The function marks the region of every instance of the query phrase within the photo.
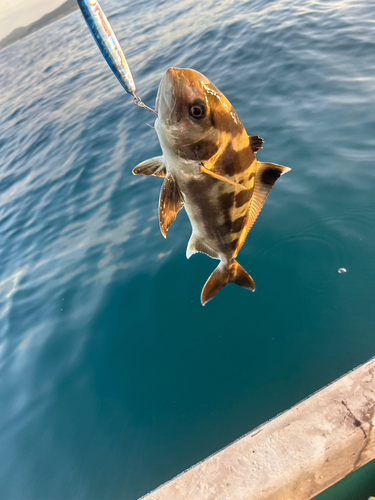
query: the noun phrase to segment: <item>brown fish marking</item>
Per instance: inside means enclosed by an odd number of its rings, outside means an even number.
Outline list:
[[[186,146],[182,146],[180,149],[181,151],[181,155],[185,157],[185,159],[190,160],[194,160],[201,161],[208,160],[214,156],[218,151],[220,147],[219,142],[214,141],[211,139],[203,138],[202,140],[195,142],[193,148],[190,144]]]
[[[207,176],[198,185],[194,179],[185,187],[184,193],[189,193],[189,204],[199,208],[201,215],[201,219],[202,229],[205,234],[205,240],[208,245],[216,249],[216,253],[221,252],[226,252],[231,244],[231,233],[230,229],[231,221],[231,213],[235,192],[232,186]]]
[[[234,141],[230,141],[217,157],[213,166],[213,169],[219,173],[233,178],[234,176],[237,182],[242,183],[245,177],[241,174],[248,169],[255,159],[254,154],[249,146],[249,141],[247,136],[247,145],[236,151]],[[240,135],[239,139],[242,143],[242,138]]]
[[[263,147],[263,140],[257,136],[249,137],[235,110],[225,96],[203,75],[193,70],[171,68],[165,74],[159,88],[156,105],[158,116],[155,126],[164,156],[144,162],[133,170],[134,174],[166,177],[161,193],[159,207],[160,227],[164,237],[184,204],[193,229],[186,254],[189,259],[193,253],[202,252],[221,261],[206,283],[202,291],[201,299],[203,306],[230,282],[254,291],[255,284],[252,278],[235,260],[263,206],[276,180],[290,169],[277,165],[257,162],[255,153]]]

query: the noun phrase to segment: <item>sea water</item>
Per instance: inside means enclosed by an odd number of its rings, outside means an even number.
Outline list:
[[[366,1],[294,0],[129,1],[101,1],[128,58],[142,99],[152,106],[160,80],[168,67],[191,67],[207,75],[234,105],[250,135],[259,135],[266,141],[257,159],[287,166],[293,170],[278,181],[237,259],[254,277],[257,287],[255,294],[231,284],[203,309],[200,303],[200,290],[217,263],[202,254],[186,260],[185,251],[191,229],[185,213],[181,212],[165,240],[158,229],[157,210],[161,179],[133,177],[131,168],[160,152],[151,114],[134,106],[102,58],[79,11],[0,52],[0,493],[3,500],[134,500],[375,355],[374,325],[375,241],[375,3]]]

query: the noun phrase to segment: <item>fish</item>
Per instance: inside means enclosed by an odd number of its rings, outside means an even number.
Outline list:
[[[236,259],[261,211],[272,188],[279,177],[292,169],[272,163],[257,162],[256,154],[263,146],[264,140],[257,136],[249,136],[237,113],[227,98],[207,77],[197,71],[190,69],[169,68],[162,79],[157,94],[155,128],[163,155],[142,162],[133,169],[133,174],[159,177],[164,179],[159,198],[159,221],[161,233],[165,237],[181,209],[185,208],[192,227],[192,232],[185,255],[189,259],[193,254],[203,253],[220,262],[206,282],[201,292],[201,304],[205,305],[231,282],[254,292],[256,283]]]
[[[79,6],[85,20],[102,54],[120,83],[127,92],[136,98],[136,86],[129,66],[122,49],[112,28],[97,0],[77,0]]]

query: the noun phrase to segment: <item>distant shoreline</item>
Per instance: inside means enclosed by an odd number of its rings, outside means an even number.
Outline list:
[[[17,28],[4,38],[0,42],[0,50],[5,48],[35,32],[53,23],[75,11],[79,8],[76,0],[66,0],[61,6],[52,11],[53,12],[48,13],[38,20],[25,27],[21,27]]]

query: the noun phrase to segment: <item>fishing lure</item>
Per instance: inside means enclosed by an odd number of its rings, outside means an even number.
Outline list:
[[[136,95],[136,86],[129,66],[115,34],[109,22],[97,0],[77,0],[79,6],[86,22],[103,56],[120,83],[127,93],[133,96],[135,104],[148,110],[157,116],[156,112],[143,103],[139,96]]]

